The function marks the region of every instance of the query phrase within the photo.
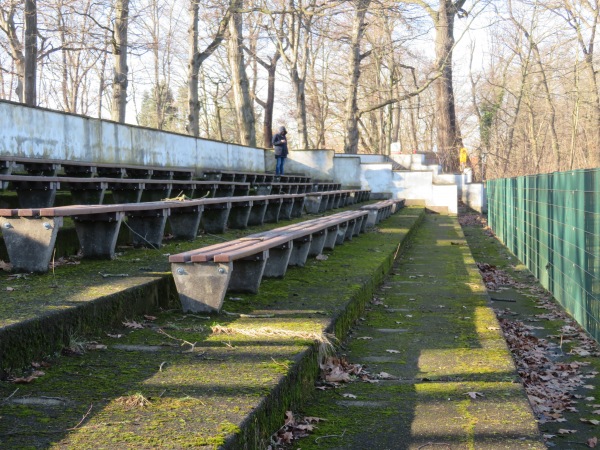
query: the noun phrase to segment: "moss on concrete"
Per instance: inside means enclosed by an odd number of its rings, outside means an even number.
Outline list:
[[[87,261],[75,266],[62,266],[53,274],[10,280],[4,275],[0,281],[4,286],[14,283],[19,301],[5,308],[5,321],[0,331],[3,361],[12,362],[7,368],[43,358],[50,363],[44,375],[29,384],[22,384],[10,400],[0,404],[0,446],[7,448],[264,448],[270,433],[280,427],[287,408],[298,409],[312,388],[317,371],[316,345],[304,334],[334,330],[341,337],[355,320],[390,265],[397,248],[421,216],[422,209],[405,209],[382,225],[381,230],[361,236],[329,253],[328,261],[309,261],[304,268],[292,268],[283,280],[263,280],[259,295],[228,296],[224,308],[231,314],[268,312],[273,318],[256,319],[224,314],[207,317],[179,312],[165,255],[197,247],[199,243],[170,243],[159,250],[128,250],[114,262]],[[89,350],[80,356],[62,356],[53,352],[68,343],[84,346],[87,341],[107,345],[107,349]],[[211,324],[244,331],[257,330],[256,334],[211,334]],[[231,232],[222,237],[204,236],[202,242],[208,244],[257,230]],[[0,396],[7,399],[15,389],[14,383],[0,383]],[[277,335],[260,333],[264,327],[293,333]],[[129,277],[102,278],[98,273],[129,273]],[[128,329],[122,322],[144,323],[144,329]],[[42,399],[34,405],[14,402],[23,398]],[[48,398],[57,399],[59,405],[43,402]],[[145,319],[141,314],[152,314],[157,320]],[[137,405],[132,399],[146,399]]]
[[[314,435],[296,444],[302,450],[319,448],[338,449],[363,448],[378,449],[395,448],[418,449],[433,443],[446,444],[453,448],[544,448],[532,413],[522,388],[518,383],[513,363],[488,302],[482,282],[457,220],[448,216],[428,215],[422,227],[416,232],[409,248],[402,254],[376,294],[377,302],[369,304],[361,320],[357,321],[344,345],[346,356],[350,362],[364,364],[373,375],[384,372],[396,378],[375,383],[356,382],[334,390],[316,392],[312,401],[302,409],[302,414],[325,418]],[[353,394],[356,398],[344,398],[343,394]]]

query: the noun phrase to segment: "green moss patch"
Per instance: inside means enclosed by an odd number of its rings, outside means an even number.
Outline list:
[[[259,295],[230,295],[225,302],[226,313],[209,316],[180,313],[164,255],[198,247],[199,243],[170,243],[159,250],[127,250],[115,261],[84,261],[79,265],[59,267],[53,274],[16,279],[1,278],[2,285],[14,284],[19,301],[28,303],[20,310],[17,300],[7,311],[1,334],[10,338],[10,346],[2,341],[3,361],[14,364],[45,359],[49,364],[37,369],[45,373],[27,384],[0,383],[0,398],[8,399],[0,405],[0,445],[4,448],[240,448],[265,448],[269,435],[281,426],[286,409],[298,409],[312,388],[317,371],[318,344],[313,338],[327,332],[342,338],[362,312],[373,291],[392,264],[395,252],[420,218],[421,208],[408,208],[387,220],[377,231],[362,235],[328,253],[328,261],[310,260],[304,268],[292,268],[283,280],[263,279]],[[29,397],[59,399],[61,406],[21,404],[11,401]],[[209,244],[255,230],[202,237],[200,243]],[[102,277],[99,273],[125,274],[129,277]],[[53,353],[63,346],[71,346],[70,352]],[[268,314],[274,317],[253,318],[248,315]],[[229,331],[215,334],[213,326]]]

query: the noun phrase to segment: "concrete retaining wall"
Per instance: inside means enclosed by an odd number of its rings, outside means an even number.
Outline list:
[[[461,194],[461,199],[463,203],[464,203],[472,209],[477,211],[481,213],[487,213],[487,197],[485,189],[485,185],[481,183],[472,183],[464,185]]]
[[[7,155],[95,162],[169,166],[195,167],[199,173],[203,169],[221,169],[264,172],[275,170],[275,159],[272,149],[262,149],[216,141],[195,138],[188,136],[38,108],[31,108],[13,102],[0,101],[0,155]],[[428,206],[446,205],[451,213],[456,212],[456,186],[433,186],[434,178],[439,172],[439,166],[426,166],[424,154],[393,155],[401,165],[420,172],[394,172],[391,165],[383,155],[353,155],[337,154],[332,150],[291,150],[285,165],[285,173],[303,173],[317,180],[335,180],[345,186],[368,188],[375,194],[385,194],[394,197],[418,201]],[[475,187],[465,195],[476,206],[475,198],[481,198]]]
[[[165,166],[175,166],[265,171],[265,150],[221,142],[202,139],[140,127],[42,109],[26,107],[18,104],[0,101],[0,154],[43,158]]]

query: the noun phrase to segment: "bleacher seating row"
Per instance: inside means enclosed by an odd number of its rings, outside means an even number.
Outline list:
[[[101,205],[78,205],[58,207],[38,208],[0,209],[0,226],[12,267],[17,270],[32,272],[47,272],[58,232],[63,223],[63,218],[68,217],[73,219],[84,257],[97,258],[113,258],[122,218],[127,218],[127,225],[132,231],[132,242],[134,246],[148,246],[157,248],[161,245],[167,218],[175,238],[194,239],[200,224],[206,232],[213,233],[223,232],[228,224],[230,228],[241,228],[298,217],[302,214],[306,199],[316,195],[330,209],[344,206],[367,200],[369,191],[358,190],[354,191],[344,191],[313,194],[291,194],[264,196],[226,197],[178,201],[166,201]]]
[[[173,275],[184,312],[213,312],[221,309],[227,291],[257,293],[263,277],[284,277],[288,266],[304,266],[308,257],[320,255],[324,249],[331,249],[358,235],[400,209],[404,204],[404,200],[386,200],[354,210],[347,211],[302,222],[251,235],[238,239],[169,256]]]

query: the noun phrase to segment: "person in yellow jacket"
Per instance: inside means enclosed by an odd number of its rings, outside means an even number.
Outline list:
[[[463,172],[467,166],[467,162],[468,158],[467,149],[464,147],[462,147],[459,152],[460,171]]]

